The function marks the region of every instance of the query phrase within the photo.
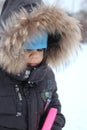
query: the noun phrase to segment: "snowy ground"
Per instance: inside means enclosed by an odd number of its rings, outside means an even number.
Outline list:
[[[63,130],[87,130],[87,98],[87,43],[85,46],[84,44],[82,51],[80,52],[78,57],[76,61],[72,64],[65,70],[63,72],[63,70],[59,72],[55,72],[56,76],[57,83],[58,85],[58,89],[59,97],[61,101],[62,107],[62,111],[64,114],[66,118],[66,124]]]

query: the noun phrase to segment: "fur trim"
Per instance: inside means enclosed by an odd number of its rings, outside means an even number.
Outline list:
[[[77,20],[69,16],[62,10],[55,7],[41,6],[37,7],[39,8],[34,8],[32,12],[29,14],[25,9],[21,9],[20,12],[13,12],[10,18],[7,19],[5,24],[2,22],[3,25],[2,32],[1,40],[0,45],[0,66],[4,68],[6,70],[11,73],[18,73],[22,71],[26,66],[25,62],[24,61],[24,53],[22,47],[27,38],[32,38],[35,33],[42,34],[40,33],[45,31],[49,33],[48,34],[52,35],[59,34],[60,36],[60,40],[50,46],[50,44],[49,42],[47,53],[47,63],[52,64],[50,65],[56,66],[63,62],[67,60],[70,54],[78,47],[81,40],[81,29],[80,31],[81,26]]]

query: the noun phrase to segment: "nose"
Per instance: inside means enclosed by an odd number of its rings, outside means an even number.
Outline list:
[[[34,50],[30,51],[30,52],[29,56],[33,56],[37,54],[39,52],[37,50]]]

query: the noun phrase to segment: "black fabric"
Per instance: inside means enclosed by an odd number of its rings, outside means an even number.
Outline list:
[[[5,127],[0,126],[0,130],[20,130],[18,129],[13,129],[15,128],[12,129]]]
[[[37,5],[37,4],[41,4],[42,0],[6,0],[2,8],[1,14],[1,18],[4,20],[6,20],[6,18],[7,18],[11,15],[12,11],[16,11],[20,9],[22,7],[23,7],[29,11],[30,9],[31,11],[31,6],[33,6],[33,7]]]
[[[17,130],[40,130],[50,108],[53,107],[57,108],[58,110],[58,119],[57,117],[54,124],[54,128],[56,128],[51,130],[60,130],[65,123],[65,119],[63,115],[61,113],[61,106],[60,102],[56,93],[57,87],[56,89],[56,84],[53,72],[52,71],[49,67],[45,66],[39,66],[38,68],[34,69],[33,70],[26,82],[21,80],[16,80],[16,77],[13,78],[13,77],[14,76],[10,75],[1,69],[0,72],[0,127],[4,128],[0,130]],[[44,108],[46,104],[47,99],[45,99],[50,97],[48,96],[49,97],[44,96],[46,92],[51,93],[50,99],[51,97],[51,101],[48,108],[47,109],[44,114]],[[22,99],[21,103],[18,98],[18,93],[20,94],[20,98],[22,98]],[[18,111],[22,112],[20,116],[17,116]],[[15,90],[15,86],[18,90],[19,87],[19,90],[17,91]],[[41,76],[41,80],[40,78]],[[15,80],[13,79],[15,78]],[[21,110],[23,111],[20,111]]]
[[[62,128],[60,126],[56,125],[55,124],[52,128],[52,130],[62,130]]]

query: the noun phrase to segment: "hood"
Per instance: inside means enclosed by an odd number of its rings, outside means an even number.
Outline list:
[[[31,8],[31,6],[36,6],[36,4],[41,4],[42,2],[42,0],[5,0],[3,7],[2,6],[1,17],[4,21],[5,20],[11,15],[11,12],[16,11],[20,9],[22,7],[26,8],[28,12]]]
[[[45,31],[47,32],[49,36],[48,39],[47,58],[46,62],[54,67],[56,67],[61,64],[62,64],[67,61],[70,55],[74,52],[75,52],[79,45],[81,40],[81,29],[80,31],[81,26],[77,20],[68,15],[62,10],[59,8],[54,7],[45,5],[42,5],[35,8],[34,7],[31,13],[29,13],[23,8],[18,12],[13,12],[10,17],[6,20],[5,25],[3,21],[0,35],[1,33],[0,48],[0,66],[4,69],[10,73],[18,73],[22,71],[23,71],[26,66],[26,64],[24,61],[24,52],[22,48],[23,44],[25,43],[26,39],[30,38],[31,39],[35,33],[38,33],[39,34]]]

